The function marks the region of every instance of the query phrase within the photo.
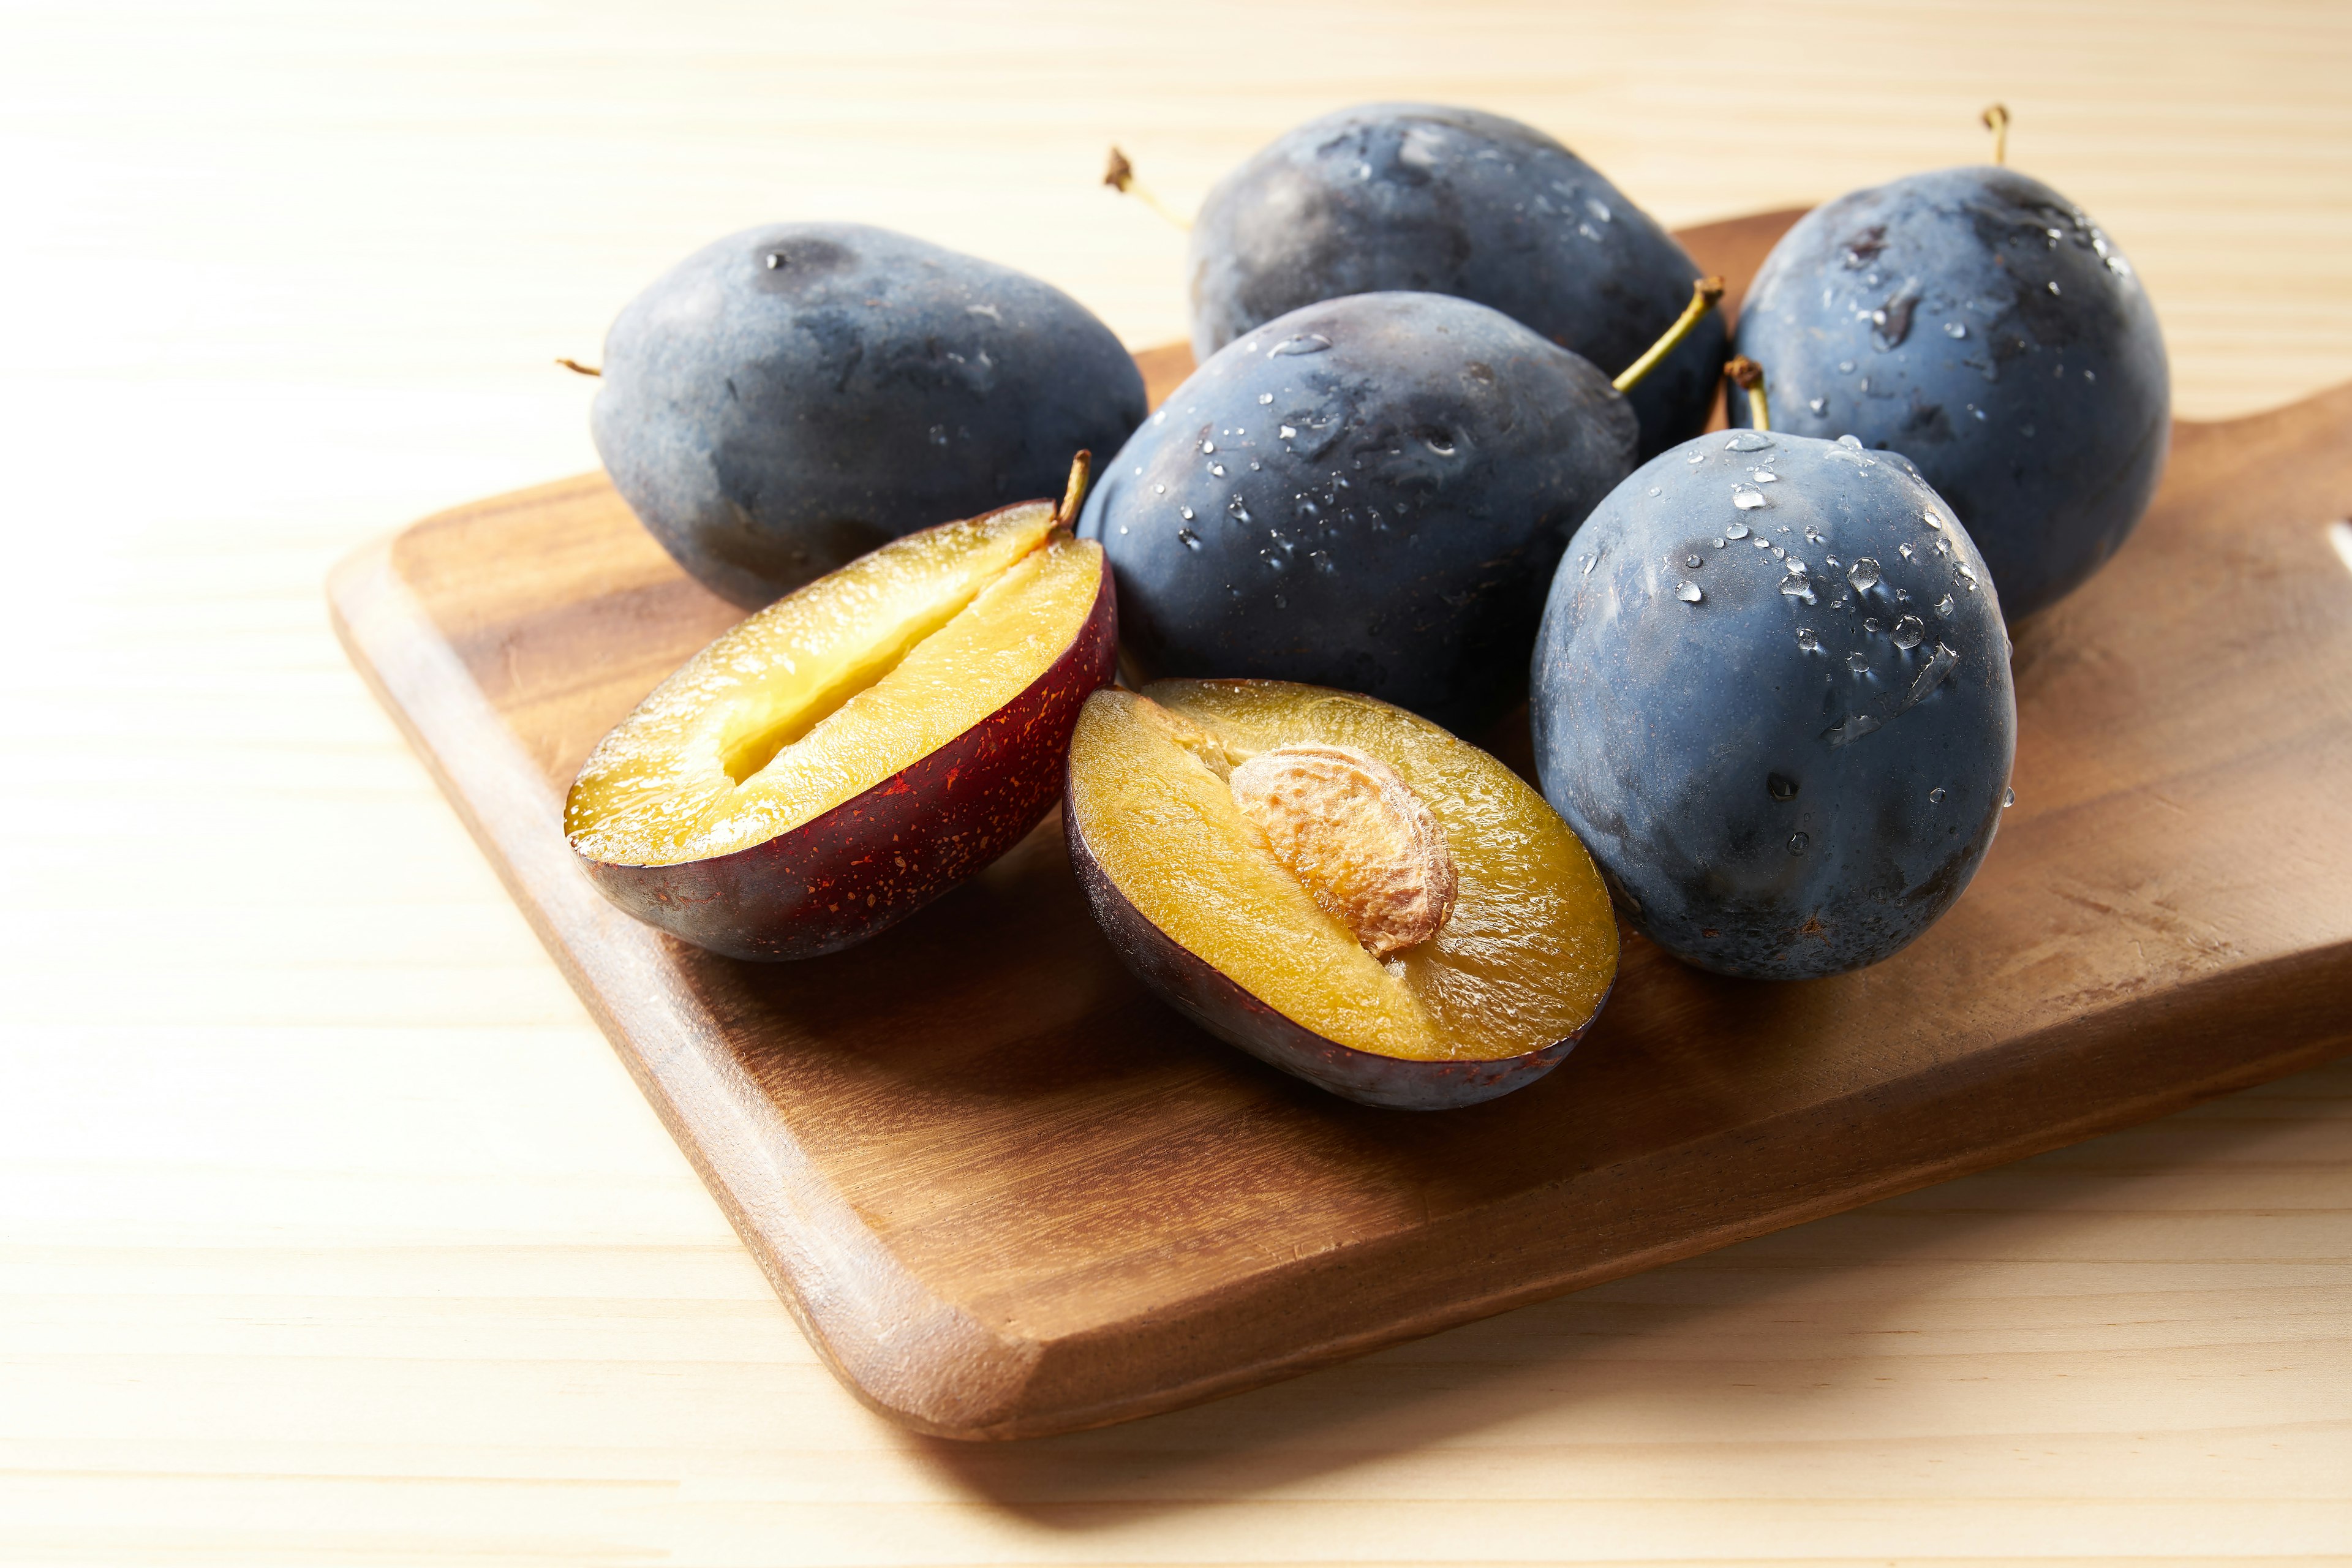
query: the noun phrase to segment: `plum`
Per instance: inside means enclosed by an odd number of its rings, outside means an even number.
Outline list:
[[[1492,113],[1427,104],[1386,102],[1341,110],[1297,128],[1256,153],[1213,188],[1192,226],[1189,252],[1194,355],[1203,361],[1232,341],[1303,305],[1343,296],[1385,290],[1456,295],[1496,309],[1613,374],[1660,335],[1682,309],[1700,269],[1671,236],[1591,167],[1543,132]],[[1632,394],[1643,458],[1702,429],[1708,419],[1725,329],[1710,318],[1657,374]]]
[[[1517,700],[1547,583],[1572,530],[1633,466],[1636,428],[1625,399],[1587,362],[1489,307],[1436,293],[1373,293],[1314,304],[1283,316],[1213,353],[1107,465],[1077,531],[1104,543],[1117,579],[1128,655],[1150,676],[1273,677],[1365,692],[1473,732]]]
[[[1853,433],[1867,447],[1902,452],[1952,506],[1980,548],[2009,616],[2021,617],[2070,593],[2118,548],[2146,509],[2163,468],[2169,439],[2168,366],[2151,302],[2130,264],[2083,210],[2036,179],[1987,165],[1922,174],[1849,195],[1806,216],[1771,250],[1743,305],[1735,346],[1770,375],[1777,424],[1792,434],[1828,437]]]
[[[1474,1103],[1521,1088],[1554,1068],[1597,1019],[1615,978],[1619,942],[1608,895],[1589,856],[1539,795],[1496,759],[1409,713],[1362,696],[1283,682],[1174,680],[1090,697],[1070,744],[1064,827],[1072,860],[1097,918],[1123,963],[1166,1001],[1221,1038],[1275,1066],[1361,1104],[1428,1110]]]
[[[1105,325],[1061,290],[1016,271],[875,226],[797,222],[743,231],[695,252],[625,307],[609,331],[591,429],[611,479],[643,522],[688,572],[731,601],[751,608],[910,531],[1057,490],[1075,450],[1112,450],[1139,425],[1148,407],[1138,367]]]
[[[739,959],[812,958],[872,937],[987,865],[1035,827],[1059,799],[1067,742],[1087,698],[1112,677],[1117,638],[1115,597],[1099,548],[1069,536],[1084,465],[1061,506],[1033,501],[902,538],[793,594],[722,635],[658,688],[594,748],[565,802],[565,831],[593,882],[620,908],[685,940]]]
[[[1915,939],[1961,895],[2000,823],[2016,739],[2008,638],[1990,572],[1953,511],[1903,458],[1841,440],[1742,430],[1702,437],[1646,463],[1589,518],[1552,585],[1535,656],[1530,720],[1543,793],[1590,849],[1630,921],[1669,952],[1703,968],[1754,978],[1810,978],[1877,963]]]

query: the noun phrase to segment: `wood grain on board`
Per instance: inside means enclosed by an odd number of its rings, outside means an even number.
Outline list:
[[[654,684],[738,614],[680,575],[597,475],[430,518],[340,569],[330,592],[345,640],[821,1352],[864,1399],[913,1427],[955,1436],[1015,1436],[1097,1425],[1192,1402],[2152,1116],[2352,1050],[2352,827],[2335,795],[2352,769],[2352,583],[2325,526],[2352,504],[2352,386],[2229,426],[2180,425],[2164,489],[2128,547],[2083,592],[2018,632],[2019,803],[1968,896],[1927,938],[1885,965],[1830,981],[1780,986],[1700,975],[1635,940],[1601,1026],[1551,1077],[1505,1100],[1439,1116],[1376,1111],[1342,1103],[1202,1037],[1138,990],[1093,930],[1050,826],[981,878],[866,947],[801,965],[747,966],[685,948],[605,906],[574,868],[559,829],[561,795],[588,748]],[[1702,264],[1743,282],[1790,214],[1685,231]],[[1160,392],[1184,362],[1175,349],[1146,363]]]

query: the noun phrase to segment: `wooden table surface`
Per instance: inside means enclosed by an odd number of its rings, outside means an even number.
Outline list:
[[[1137,346],[1182,331],[1177,237],[1095,184],[1109,140],[1184,205],[1251,146],[1312,112],[1376,96],[1476,102],[1554,130],[1669,223],[1790,204],[1981,153],[1975,111],[1996,97],[2017,111],[2012,159],[2082,201],[2130,250],[2167,322],[2182,414],[2222,417],[2352,379],[2352,7],[2299,5],[1197,5],[1157,13],[1069,5],[45,4],[0,2],[0,452],[7,567],[0,678],[10,703],[0,799],[18,825],[0,868],[0,1563],[1154,1563],[2352,1558],[2352,1063],[1177,1415],[1037,1444],[967,1447],[907,1436],[833,1384],[330,636],[320,584],[334,558],[431,509],[592,467],[583,384],[547,367],[556,353],[593,358],[616,306],[667,261],[720,232],[779,216],[889,223],[1039,273],[1075,291]]]

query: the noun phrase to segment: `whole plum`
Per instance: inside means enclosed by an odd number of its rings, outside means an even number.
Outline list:
[[[731,601],[753,607],[905,533],[1020,500],[1057,496],[1076,449],[1112,450],[1138,426],[1148,407],[1139,372],[1109,329],[1064,292],[1022,273],[887,230],[849,224],[793,223],[745,231],[705,247],[656,281],[624,310],[609,331],[591,430],[612,480],[639,518],[687,571]]]
[[[1213,189],[1192,229],[1189,258],[1194,354],[1203,361],[1238,336],[1315,300],[1400,289],[1455,295],[1497,309],[1614,375],[1675,321],[1700,269],[1664,228],[1556,139],[1500,115],[1429,104],[1391,103],[1354,107],[1301,125],[1253,155]],[[1629,396],[1640,424],[1643,457],[1704,428],[1725,343],[1722,323],[1711,318]]]
[[[1273,678],[1366,692],[1458,730],[1476,730],[1517,700],[1549,576],[1575,527],[1632,468],[1636,423],[1625,400],[1591,364],[1488,307],[1434,293],[1376,293],[1308,305],[1237,340],[1206,360],[1107,466],[1081,516],[1080,535],[1101,540],[1115,572],[1126,650],[1149,676]]]
[[[1743,431],[1702,437],[1645,464],[1588,519],[1552,586],[1534,661],[1531,725],[1543,792],[1591,850],[1625,915],[1660,946],[1704,968],[1754,978],[1810,978],[1877,963],[1913,941],[1949,907],[1969,883],[1997,830],[2014,750],[2015,710],[2005,629],[1988,571],[1953,512],[1903,458],[1843,441]]]
[[[1957,510],[1980,548],[2011,617],[2023,616],[2074,590],[2116,551],[2147,509],[2169,443],[2168,365],[2156,314],[2130,264],[2082,210],[2043,184],[2000,166],[1927,173],[1847,195],[1803,217],[1771,251],[1743,306],[1735,345],[1769,375],[1775,425],[1793,434],[1831,437],[1851,432],[1867,447],[1903,452]]]

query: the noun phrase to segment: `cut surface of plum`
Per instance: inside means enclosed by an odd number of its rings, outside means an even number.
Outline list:
[[[808,822],[934,751],[1017,696],[1073,638],[1091,611],[1101,576],[1099,546],[1054,535],[1054,508],[1039,501],[925,531],[891,543],[778,602],[722,635],[647,698],[592,754],[567,805],[567,829],[580,852],[611,863],[656,865],[711,858],[758,844]]]
[[[631,913],[701,946],[739,957],[794,960],[833,951],[872,936],[989,863],[1037,825],[1060,795],[1067,742],[1087,697],[1110,679],[1116,659],[1116,601],[1100,547],[1071,538],[1054,506],[1037,501],[904,537],[795,592],[723,634],[660,686],[594,748],[566,800],[565,832],[600,890]]]
[[[1592,1023],[1615,976],[1618,940],[1608,895],[1584,847],[1538,794],[1496,760],[1422,719],[1370,698],[1276,681],[1167,680],[1136,692],[1104,690],[1091,698],[1072,741],[1066,813],[1075,852],[1136,916],[1208,970],[1307,1035],[1350,1051],[1413,1063],[1494,1062],[1562,1047]],[[1436,821],[1457,885],[1436,934],[1379,960],[1351,925],[1279,858],[1263,828],[1234,798],[1234,769],[1280,748],[1361,752],[1391,769]],[[1380,1103],[1433,1103],[1410,1093]]]

